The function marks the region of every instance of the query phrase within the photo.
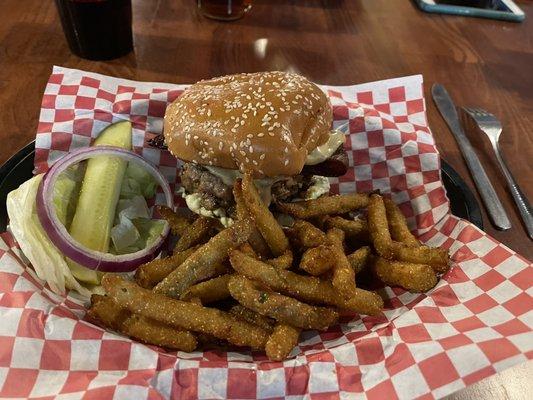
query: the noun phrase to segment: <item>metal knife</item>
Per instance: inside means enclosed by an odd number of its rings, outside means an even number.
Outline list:
[[[486,173],[463,130],[454,104],[451,98],[444,87],[439,84],[432,85],[432,96],[438,109],[454,136],[458,144],[469,169],[475,184],[488,212],[490,219],[498,230],[507,230],[511,228],[511,224],[503,206],[496,193]]]

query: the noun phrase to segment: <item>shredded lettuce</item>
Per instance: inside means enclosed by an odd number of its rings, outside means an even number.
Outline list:
[[[54,293],[64,294],[66,288],[74,289],[84,296],[91,296],[91,291],[79,284],[72,274],[63,255],[52,243],[41,225],[37,215],[36,206],[36,193],[44,174],[40,174],[25,182],[17,189],[9,193],[7,197],[6,205],[10,223],[10,230],[20,246],[22,251],[32,265],[39,278],[47,282]]]
[[[153,176],[141,166],[134,162],[129,162],[122,185],[121,192],[121,198],[131,198],[135,196],[142,196],[145,198],[151,198],[156,194],[157,183]]]
[[[127,167],[124,179],[122,183],[120,198],[116,209],[114,225],[110,232],[112,246],[109,251],[115,254],[125,254],[138,251],[148,246],[159,237],[164,227],[164,221],[151,220],[148,206],[146,200],[154,196],[156,192],[157,183],[150,173],[136,163],[130,162]]]

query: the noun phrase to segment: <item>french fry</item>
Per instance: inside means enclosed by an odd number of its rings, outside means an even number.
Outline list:
[[[162,205],[157,205],[156,208],[157,212],[169,223],[171,231],[175,235],[180,235],[184,232],[191,222],[189,217],[181,216],[176,213],[170,208],[166,206]]]
[[[180,299],[186,301],[190,300],[192,298],[199,298],[202,304],[207,304],[229,298],[230,296],[227,286],[231,274],[225,274],[215,278],[202,282],[192,286],[184,292]]]
[[[376,293],[357,288],[352,298],[346,299],[339,295],[330,282],[324,281],[316,277],[308,276],[303,276],[290,271],[282,270],[278,269],[258,260],[252,258],[238,251],[232,251],[230,255],[230,260],[233,267],[238,273],[248,278],[262,283],[271,289],[275,291],[295,297],[297,299],[314,304],[321,304],[333,306],[346,310],[368,315],[374,315],[379,313],[383,307],[383,300]]]
[[[291,351],[297,344],[301,329],[285,324],[281,323],[276,325],[265,346],[265,351],[268,358],[274,361],[281,361],[287,358]]]
[[[293,246],[299,248],[305,249],[320,246],[326,242],[326,234],[322,231],[310,223],[304,220],[296,220],[292,227],[288,231],[289,238]]]
[[[337,322],[338,318],[338,312],[332,309],[308,305],[292,298],[264,289],[260,288],[253,282],[242,276],[236,275],[232,276],[228,285],[231,295],[241,304],[263,315],[273,318],[279,322],[292,325],[301,328],[323,330]]]
[[[175,252],[183,251],[198,244],[205,243],[210,238],[211,234],[214,230],[214,227],[220,222],[213,218],[209,218],[204,216],[200,216],[193,221],[194,222],[185,229],[179,239],[174,249]]]
[[[366,207],[369,199],[367,194],[355,193],[349,194],[320,197],[316,199],[289,203],[278,203],[277,206],[280,211],[291,215],[300,219],[308,219],[323,215],[338,215]]]
[[[393,240],[399,242],[403,243],[407,246],[412,247],[419,247],[420,243],[415,237],[409,230],[406,220],[404,216],[396,204],[391,199],[385,198],[383,199],[386,210],[386,213],[389,225],[390,233]]]
[[[430,265],[409,263],[397,261],[391,261],[378,257],[374,266],[377,275],[385,284],[392,286],[400,286],[412,292],[425,292],[434,287],[437,283],[437,277],[435,272]]]
[[[275,324],[274,320],[268,317],[262,315],[239,304],[235,304],[230,310],[229,313],[236,317],[252,324],[257,325],[270,333],[272,333]]]
[[[174,327],[209,334],[220,339],[224,339],[237,346],[247,346],[257,349],[263,349],[269,336],[268,332],[257,326],[237,319],[227,313],[217,309],[200,306],[192,303],[174,299],[142,288],[134,283],[114,274],[105,274],[102,280],[102,285],[110,297],[112,297],[119,306],[126,308],[130,311]]]
[[[378,254],[383,257],[391,260],[393,256],[392,245],[392,239],[389,231],[387,218],[383,198],[377,194],[371,194],[368,206],[368,226],[371,240]]]
[[[349,220],[338,216],[330,217],[326,220],[325,225],[327,229],[333,228],[337,228],[343,230],[347,238],[352,238],[367,241],[368,239],[368,224],[366,220],[360,219]]]
[[[242,180],[237,179],[234,184],[233,191],[236,207],[237,219],[251,219],[251,216],[246,205],[242,189]],[[270,250],[268,245],[258,229],[255,226],[250,236],[249,240],[250,244],[256,253],[257,253],[262,257],[268,257],[270,253]]]
[[[246,242],[244,243],[238,247],[239,250],[248,255],[254,258],[258,258],[258,256],[252,247],[249,243],[250,242]]]
[[[299,264],[299,268],[313,276],[318,276],[323,274],[331,269],[335,262],[334,250],[331,246],[323,244],[317,247],[308,248],[303,254]]]
[[[181,252],[174,252],[173,256],[153,260],[140,266],[135,273],[135,280],[140,286],[149,289],[151,289],[166,277],[187,259],[199,246],[196,246]]]
[[[266,262],[270,265],[280,269],[289,269],[292,267],[293,259],[293,254],[291,250],[287,249],[283,254],[275,258],[271,259],[267,259]]]
[[[330,243],[333,254],[334,260],[332,281],[333,287],[337,289],[340,295],[344,296],[345,298],[349,298],[356,293],[355,276],[354,270],[352,269],[344,252],[344,237],[345,235],[343,231],[337,228],[330,228],[327,233],[327,237]]]
[[[247,208],[258,229],[268,245],[274,257],[282,255],[289,248],[289,242],[278,222],[266,205],[262,201],[260,196],[253,182],[251,174],[246,173],[242,181],[242,191],[244,200]]]
[[[319,215],[319,216],[311,218],[309,220],[314,226],[323,231],[327,230],[326,226],[325,225],[326,221],[331,217],[328,215]]]
[[[151,344],[170,349],[189,352],[194,351],[197,345],[197,340],[193,334],[185,330],[179,330],[136,314],[133,314],[129,311],[120,307],[110,298],[94,294],[91,298],[91,305],[88,311],[88,316],[99,322],[106,327],[113,329],[127,336],[132,337],[144,343]]]
[[[214,271],[218,265],[222,263],[228,256],[229,251],[236,248],[247,241],[253,227],[248,219],[236,222],[230,227],[222,231],[212,238],[205,244],[199,248],[179,266],[153,288],[154,292],[167,295],[174,298],[178,298],[192,285],[214,275]]]
[[[399,261],[418,264],[429,264],[437,273],[445,273],[449,268],[449,255],[447,250],[442,248],[434,248],[426,246],[413,247],[409,247],[402,243],[395,242],[392,246],[393,257]]]
[[[371,251],[369,246],[363,246],[347,256],[348,261],[352,269],[353,269],[356,275],[365,267],[368,262],[369,256],[370,258]]]

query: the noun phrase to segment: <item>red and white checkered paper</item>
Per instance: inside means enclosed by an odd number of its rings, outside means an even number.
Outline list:
[[[169,353],[104,330],[84,320],[84,300],[72,293],[65,297],[52,293],[24,263],[11,236],[2,233],[0,243],[0,398],[116,399],[201,398],[269,399],[274,398],[440,398],[499,371],[533,357],[532,267],[529,262],[470,224],[451,215],[440,177],[439,156],[426,120],[421,75],[359,85],[322,88],[331,96],[336,125],[350,119],[350,135],[346,144],[352,169],[333,184],[334,189],[344,192],[379,189],[392,194],[424,242],[449,248],[455,264],[434,289],[425,294],[412,294],[399,289],[386,288],[386,311],[379,317],[345,317],[340,325],[323,332],[305,331],[299,345],[285,362],[270,362],[259,352],[221,352]],[[36,142],[35,171],[44,172],[54,161],[75,148],[89,145],[97,133],[111,122],[128,119],[134,123],[134,150],[154,162],[172,182],[176,183],[176,161],[168,152],[150,148],[146,142],[161,131],[165,106],[180,94],[185,86],[127,81],[86,72],[55,67],[44,94]]]

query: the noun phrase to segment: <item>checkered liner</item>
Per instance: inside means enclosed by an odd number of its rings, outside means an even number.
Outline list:
[[[85,322],[83,301],[74,294],[60,296],[50,291],[25,264],[11,236],[2,233],[0,246],[0,397],[83,399],[124,398],[295,398],[439,398],[513,365],[533,357],[533,302],[531,298],[532,269],[529,262],[468,223],[451,215],[439,174],[439,158],[426,120],[421,76],[415,76],[348,87],[323,87],[332,99],[336,125],[350,120],[350,134],[346,145],[352,167],[348,174],[333,183],[334,189],[343,192],[379,189],[392,194],[424,242],[449,248],[455,264],[435,288],[426,294],[413,294],[397,289],[386,288],[386,311],[379,317],[346,316],[340,325],[325,332],[304,332],[299,345],[286,362],[269,362],[262,353],[213,351],[190,353],[169,353],[152,346],[146,346]],[[36,143],[36,170],[41,172],[63,155],[75,148],[88,145],[97,133],[111,122],[127,118],[134,122],[134,150],[159,166],[170,181],[177,184],[176,161],[166,152],[149,148],[145,143],[162,129],[161,117],[168,102],[178,96],[184,86],[139,83],[55,67],[44,95]]]

